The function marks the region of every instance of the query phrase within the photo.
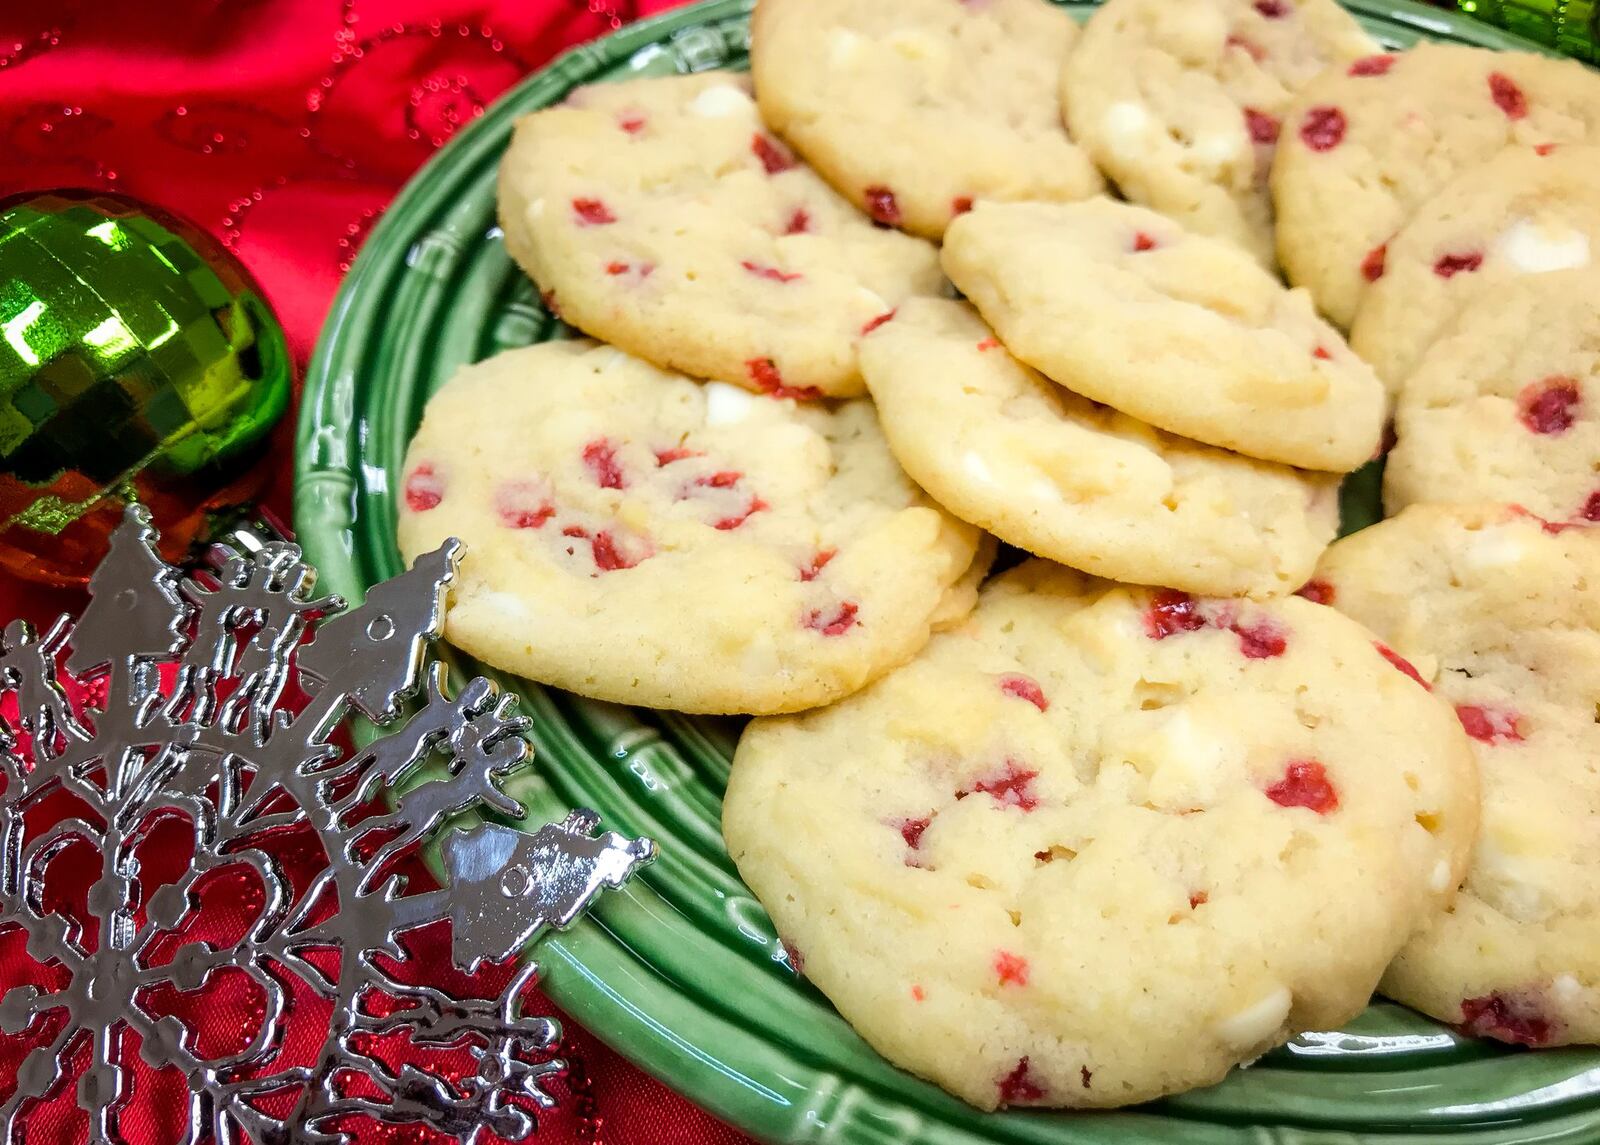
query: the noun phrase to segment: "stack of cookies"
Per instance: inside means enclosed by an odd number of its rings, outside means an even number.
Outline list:
[[[536,681],[605,700],[698,713],[748,714],[723,809],[728,849],[806,975],[886,1057],[977,1105],[1118,1106],[1210,1083],[1302,1031],[1349,1021],[1377,990],[1469,1032],[1529,1046],[1600,1039],[1600,532],[1600,270],[1587,269],[1600,226],[1600,78],[1569,62],[1445,46],[1385,55],[1333,0],[1108,0],[1082,29],[1043,0],[759,0],[752,19],[752,77],[716,71],[587,87],[520,122],[501,171],[505,245],[554,313],[588,337],[515,350],[466,368],[431,400],[401,475],[400,547],[409,558],[457,535],[469,545],[447,635],[471,654]],[[1381,453],[1392,418],[1386,522],[1335,544],[1340,478]]]

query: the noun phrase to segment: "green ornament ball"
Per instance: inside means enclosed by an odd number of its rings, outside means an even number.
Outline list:
[[[197,530],[208,492],[239,485],[237,467],[289,405],[293,373],[282,329],[253,280],[234,256],[196,226],[124,195],[57,190],[0,201],[0,567],[33,580],[79,583],[98,558],[124,502],[148,502],[167,534],[185,547]]]

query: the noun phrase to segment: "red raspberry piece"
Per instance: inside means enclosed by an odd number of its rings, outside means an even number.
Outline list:
[[[697,478],[694,483],[698,486],[703,486],[715,488],[728,488],[736,484],[742,477],[742,473],[735,471],[720,471],[711,475]]]
[[[981,352],[997,348],[1001,345],[995,337],[991,336],[982,340],[977,343],[977,349]]]
[[[974,205],[974,201],[972,197],[968,196],[957,196],[952,201],[952,216],[958,216],[971,211]]]
[[[1395,64],[1397,57],[1392,54],[1379,54],[1358,59],[1351,64],[1348,70],[1348,74],[1354,77],[1368,77],[1379,76],[1387,74]]]
[[[414,512],[423,512],[433,509],[441,503],[444,493],[444,485],[429,463],[424,463],[417,466],[406,480],[404,488],[404,498],[408,508]]]
[[[791,967],[797,976],[803,976],[805,960],[803,955],[799,948],[786,939],[780,939],[780,944]]]
[[[1381,641],[1374,641],[1374,647],[1385,660],[1431,692],[1431,687],[1421,676],[1417,669],[1407,660]]]
[[[1332,355],[1324,346],[1317,346],[1314,350],[1312,355],[1314,359],[1321,360],[1332,360]]]
[[[1331,605],[1337,596],[1334,587],[1329,581],[1318,578],[1314,578],[1301,587],[1295,594],[1316,604]]]
[[[745,365],[749,376],[762,392],[779,399],[792,398],[798,400],[814,400],[823,397],[820,388],[812,386],[791,387],[784,384],[780,373],[774,361],[770,358],[754,358],[746,361]]]
[[[932,812],[928,816],[917,818],[900,818],[887,821],[888,825],[899,830],[907,847],[914,850],[920,848],[920,838],[932,823]]]
[[[1517,727],[1517,714],[1476,705],[1457,705],[1455,710],[1462,726],[1469,736],[1481,742],[1492,744],[1498,740],[1509,742],[1519,742],[1524,739]]]
[[[837,553],[837,549],[825,549],[817,552],[809,566],[803,567],[800,571],[800,580],[806,582],[814,580]]]
[[[1361,272],[1366,281],[1375,282],[1383,276],[1386,267],[1387,243],[1374,247],[1364,258],[1361,265]]]
[[[1010,1072],[998,1080],[997,1085],[999,1104],[1003,1106],[1024,1102],[1042,1100],[1045,1096],[1045,1090],[1037,1081],[1029,1077],[1029,1058],[1024,1055]]]
[[[1339,108],[1328,106],[1317,106],[1308,110],[1300,128],[1300,137],[1311,150],[1321,153],[1330,150],[1342,142],[1347,128],[1347,119]]]
[[[757,133],[752,138],[751,151],[761,162],[767,174],[774,175],[793,168],[796,164],[794,157],[787,150],[763,134]]]
[[[1205,891],[1197,891],[1189,895],[1188,900],[1191,910],[1208,902],[1208,893]]]
[[[1253,7],[1263,17],[1269,19],[1280,19],[1288,14],[1288,6],[1281,0],[1257,0]]]
[[[600,487],[621,490],[627,486],[621,466],[616,457],[614,445],[605,439],[597,439],[586,444],[581,457]]]
[[[740,264],[746,271],[759,277],[782,283],[792,282],[803,277],[799,272],[792,273],[786,272],[774,267],[755,263],[745,259]]]
[[[655,451],[658,467],[662,467],[677,461],[693,457],[703,456],[702,452],[682,446],[677,446],[668,449]]]
[[[1579,513],[1581,519],[1591,522],[1600,522],[1600,490],[1591,493]]]
[[[1459,273],[1476,271],[1481,267],[1484,257],[1482,252],[1467,252],[1459,254],[1451,253],[1443,255],[1435,262],[1433,269],[1435,274],[1447,280]]]
[[[1029,970],[1028,962],[1025,958],[1004,950],[997,950],[994,959],[994,967],[998,977],[998,985],[1004,986],[1009,984],[1024,986],[1028,984]]]
[[[1564,377],[1549,377],[1522,388],[1517,400],[1519,421],[1532,432],[1543,435],[1560,434],[1571,428],[1575,420],[1575,410],[1581,399],[1576,380]]]
[[[1528,113],[1528,103],[1525,95],[1517,84],[1509,77],[1502,73],[1494,72],[1487,77],[1488,85],[1491,97],[1496,105],[1510,120],[1517,120],[1525,117]]]
[[[550,500],[544,497],[540,489],[530,482],[519,481],[506,483],[498,488],[495,495],[495,508],[503,524],[510,528],[525,529],[540,529],[555,513],[555,506]]]
[[[1281,129],[1281,123],[1276,117],[1253,108],[1246,107],[1243,112],[1247,128],[1253,142],[1262,145],[1272,144],[1276,142]]]
[[[871,332],[894,318],[898,309],[892,309],[875,317],[863,325],[860,332],[863,336]]]
[[[591,535],[586,528],[578,526],[570,526],[562,530],[564,536],[589,540],[591,547],[592,557],[598,569],[605,572],[623,570],[635,567],[640,561],[631,559],[617,547],[614,536],[608,531],[603,529]]]
[[[588,226],[612,224],[617,219],[602,200],[588,198],[574,198],[571,207],[582,225]]]
[[[810,229],[810,215],[804,208],[796,208],[791,215],[786,225],[784,233],[788,235],[803,233],[808,233]]]
[[[1275,657],[1284,653],[1287,643],[1285,634],[1270,618],[1263,618],[1249,628],[1233,624],[1231,629],[1239,636],[1242,654],[1249,659],[1263,659]]]
[[[999,682],[1000,690],[1006,694],[1027,701],[1043,712],[1048,709],[1049,703],[1038,683],[1031,677],[1018,673],[1003,675]]]
[[[605,269],[606,273],[611,276],[618,276],[624,274],[630,269],[630,265],[626,262],[620,261],[613,261],[608,263]]]
[[[715,522],[713,527],[720,531],[728,531],[739,527],[747,521],[749,517],[771,507],[762,499],[756,496],[749,503],[746,509],[740,515],[724,518]]]
[[[1188,594],[1177,590],[1163,589],[1154,593],[1144,618],[1145,630],[1152,640],[1161,640],[1180,632],[1199,630],[1205,626],[1207,620],[1199,613],[1196,601]]]
[[[1274,803],[1284,807],[1304,807],[1324,816],[1338,809],[1339,803],[1337,792],[1328,779],[1323,765],[1316,760],[1291,761],[1286,767],[1284,778],[1268,787],[1265,793]]]
[[[1142,253],[1156,248],[1158,244],[1155,238],[1147,233],[1142,231],[1135,234],[1132,250],[1136,253]]]
[[[541,302],[548,313],[559,320],[563,318],[554,288],[541,292]]]
[[[645,116],[640,112],[625,113],[618,118],[618,128],[629,134],[636,134],[643,129],[647,121]]]
[[[926,995],[923,987],[919,984],[913,984],[910,991],[911,995],[915,1001],[920,1003],[925,1000]]]
[[[864,196],[866,211],[875,222],[887,226],[894,226],[900,224],[902,216],[893,191],[883,186],[870,186],[865,189]]]
[[[1229,34],[1225,40],[1225,47],[1237,48],[1247,53],[1256,62],[1262,62],[1266,57],[1267,53],[1262,47],[1250,40],[1236,34]]]
[[[969,795],[979,793],[988,794],[1003,806],[1015,806],[1026,812],[1035,809],[1039,803],[1039,798],[1031,788],[1032,782],[1040,773],[1035,770],[1024,770],[1013,760],[1007,759],[1003,768],[977,780],[971,787],[955,792],[955,798],[960,801]]]
[[[1462,999],[1460,1029],[1467,1034],[1533,1047],[1547,1043],[1552,1035],[1552,1022],[1527,1001],[1496,992],[1481,997]]]
[[[1554,522],[1532,512],[1519,504],[1511,504],[1509,508],[1513,516],[1527,518],[1539,523],[1542,531],[1550,535],[1558,535],[1575,526],[1566,523]]]
[[[830,637],[842,635],[856,624],[860,605],[852,601],[847,601],[840,604],[831,614],[818,610],[812,610],[804,616],[803,626]]]
[[[1552,153],[1558,145],[1555,143],[1547,142],[1536,145],[1533,149],[1538,156],[1545,157]]]

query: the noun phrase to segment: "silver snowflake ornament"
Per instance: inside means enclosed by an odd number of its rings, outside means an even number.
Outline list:
[[[90,585],[91,601],[75,626],[64,616],[41,635],[20,619],[0,630],[0,703],[14,703],[14,720],[0,719],[0,930],[21,927],[29,956],[58,972],[60,989],[18,986],[0,996],[0,1032],[60,1029],[26,1056],[0,1113],[4,1141],[21,1141],[27,1109],[68,1082],[70,1059],[89,1048],[76,1090],[94,1145],[119,1141],[117,1121],[131,1094],[130,1033],[148,1067],[176,1067],[189,1081],[188,1142],[341,1142],[352,1117],[421,1125],[468,1142],[487,1132],[515,1142],[537,1131],[534,1109],[553,1105],[546,1083],[562,1072],[557,1022],[521,1013],[521,998],[537,967],[526,959],[497,999],[471,998],[401,980],[402,933],[449,919],[454,963],[468,973],[518,954],[546,928],[570,924],[604,887],[618,887],[656,852],[651,840],[598,832],[598,816],[584,809],[529,833],[494,820],[525,817],[501,786],[532,754],[512,699],[481,677],[450,695],[443,664],[430,662],[460,546],[452,540],[348,609],[335,597],[313,597],[315,575],[295,545],[279,540],[215,549],[213,567],[186,575],[160,559],[146,513],[130,507]],[[223,973],[245,973],[264,1002],[247,1046],[223,1055],[201,1053],[199,1030],[153,1003],[159,991],[198,991]],[[209,878],[227,870],[259,886],[244,935],[224,946],[189,935]],[[278,1061],[293,1001],[291,976],[333,1009],[325,1040],[312,1063]],[[398,1033],[419,1047],[470,1047],[475,1073],[448,1077],[414,1061],[392,1069],[369,1043]],[[100,864],[81,913],[47,890],[50,863],[86,845]],[[176,877],[156,885],[139,850],[178,822],[193,853]],[[281,863],[284,844],[298,833],[312,837],[327,861],[299,888]],[[435,840],[449,884],[408,894],[406,867]],[[94,700],[75,706],[59,681],[63,666]],[[356,713],[376,732],[357,746],[344,733]]]

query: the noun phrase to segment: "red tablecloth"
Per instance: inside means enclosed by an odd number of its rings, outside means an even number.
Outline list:
[[[130,0],[58,0],[54,3],[0,3],[0,194],[61,186],[115,189],[189,217],[231,245],[260,280],[286,329],[295,358],[303,367],[338,282],[375,218],[415,168],[504,89],[564,48],[671,5],[673,0]],[[537,1140],[557,1145],[578,1141],[611,1145],[731,1145],[746,1140],[641,1073],[568,1022],[566,1054],[580,1066],[576,1086],[588,1095],[566,1095],[560,1111],[545,1118]],[[73,593],[47,592],[0,580],[0,612],[42,618],[82,603]],[[172,1140],[171,1119],[145,1113],[124,1127],[136,1145]],[[64,1117],[29,1124],[29,1142],[52,1143],[80,1135]],[[289,507],[290,466],[282,465],[267,499],[285,516]],[[0,993],[17,983],[19,952],[0,946]],[[426,949],[437,958],[447,949],[435,942]]]

